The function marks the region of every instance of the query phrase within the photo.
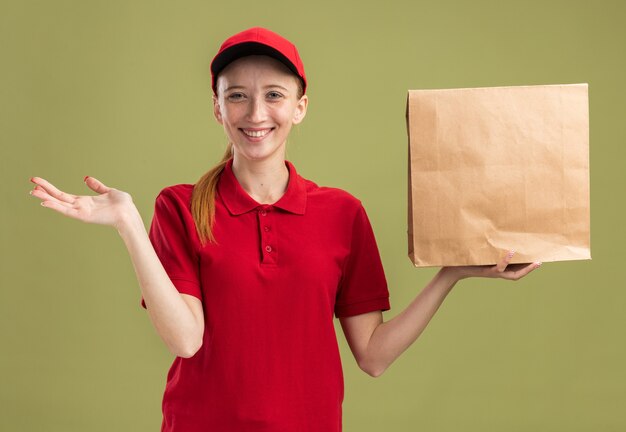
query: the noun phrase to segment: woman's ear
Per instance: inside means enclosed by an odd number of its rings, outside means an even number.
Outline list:
[[[219,124],[223,124],[222,116],[221,111],[221,106],[220,108],[218,97],[215,95],[213,95],[213,110],[214,116],[216,120]]]
[[[299,124],[304,118],[306,114],[308,105],[308,97],[305,95],[303,95],[298,102],[294,113],[293,123],[295,124]]]

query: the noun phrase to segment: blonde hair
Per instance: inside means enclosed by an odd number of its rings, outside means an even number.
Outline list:
[[[221,174],[228,161],[232,156],[233,150],[233,146],[230,142],[220,162],[203,175],[196,183],[193,189],[191,201],[191,211],[202,247],[208,242],[216,243],[212,230],[215,218],[215,198],[217,190],[217,185]]]
[[[233,158],[233,144],[229,143],[223,156],[220,162],[203,175],[195,184],[193,190],[191,200],[191,211],[195,224],[198,236],[203,247],[209,242],[216,243],[213,233],[213,228],[215,221],[215,198],[219,179],[229,159]],[[297,78],[297,98],[300,99],[304,93],[304,89],[302,80],[294,74]]]

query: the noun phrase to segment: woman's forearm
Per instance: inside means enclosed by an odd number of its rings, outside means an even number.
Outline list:
[[[367,347],[367,357],[370,369],[375,371],[375,376],[382,374],[389,366],[398,357],[416,340],[426,327],[448,294],[459,279],[450,269],[442,268],[428,284],[408,306],[405,310],[390,320],[379,324],[373,332]]]
[[[192,311],[171,281],[157,255],[150,241],[141,217],[138,211],[134,207],[126,212],[120,223],[116,227],[127,248],[136,273],[142,295],[146,305],[149,316],[157,332],[172,353],[182,357],[191,357],[201,346],[204,326],[202,317],[195,317]]]

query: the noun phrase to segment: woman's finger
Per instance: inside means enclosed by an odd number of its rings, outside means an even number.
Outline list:
[[[496,265],[496,269],[501,273],[505,271],[511,260],[515,252],[514,250],[510,250],[500,262]]]
[[[60,213],[70,217],[78,219],[78,210],[76,209],[70,204],[63,202],[48,200],[43,202],[42,200],[41,205],[45,207],[50,208]]]
[[[513,280],[517,280],[522,278],[532,271],[539,267],[541,265],[540,261],[535,263],[531,263],[527,265],[519,270],[512,272],[509,276],[509,278]]]
[[[39,177],[34,177],[30,180],[34,183],[39,185],[51,196],[55,198],[60,201],[63,201],[67,203],[72,203],[76,200],[77,196],[63,192],[44,179]]]
[[[46,201],[55,202],[60,205],[63,205],[67,207],[71,207],[75,204],[62,201],[61,201],[50,195],[44,189],[40,187],[37,187],[30,192],[32,196],[34,196],[41,199],[42,201]]]
[[[518,269],[509,271],[503,273],[502,277],[512,280],[516,280],[520,279],[525,276],[529,273],[537,268],[541,265],[541,262],[536,262],[525,265]]]
[[[87,176],[85,179],[85,182],[88,187],[100,194],[106,193],[110,191],[111,188],[107,187],[101,182],[95,178]]]

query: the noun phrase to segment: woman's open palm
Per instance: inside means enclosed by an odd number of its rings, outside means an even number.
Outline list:
[[[106,186],[101,182],[92,177],[87,177],[85,183],[88,187],[99,194],[94,196],[83,196],[70,194],[60,190],[44,179],[39,177],[32,177],[31,182],[35,183],[35,188],[30,192],[34,196],[42,199],[41,205],[55,210],[62,214],[85,222],[112,226],[117,227],[123,216],[130,206],[134,206],[131,195],[126,192]]]

